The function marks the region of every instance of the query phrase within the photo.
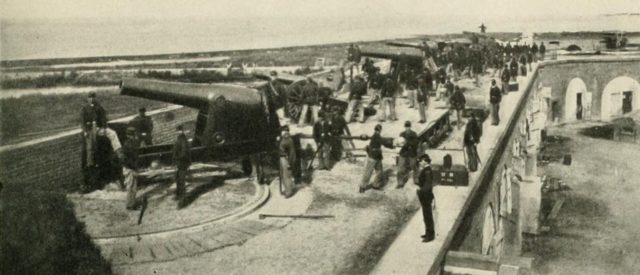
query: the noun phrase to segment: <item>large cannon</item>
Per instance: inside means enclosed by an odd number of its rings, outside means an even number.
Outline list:
[[[263,91],[244,87],[224,84],[191,84],[139,79],[124,79],[120,86],[122,95],[138,97],[181,105],[199,110],[198,111],[192,143],[193,156],[196,160],[207,161],[217,160],[225,161],[252,154],[276,150],[276,139],[279,133],[279,122],[276,112],[269,102],[268,96]],[[154,159],[158,159],[166,163],[170,163],[172,144],[163,144],[140,148],[142,163],[147,163]],[[115,127],[119,134],[123,138],[122,130]]]
[[[397,79],[398,76],[403,68],[407,68],[412,69],[419,72],[423,71],[426,66],[425,59],[422,55],[419,50],[415,49],[409,49],[396,53],[392,53],[388,51],[376,50],[365,50],[367,49],[361,51],[361,56],[366,57],[370,57],[374,58],[391,60],[389,74]]]

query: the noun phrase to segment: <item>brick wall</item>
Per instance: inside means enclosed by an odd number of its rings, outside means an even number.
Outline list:
[[[0,147],[0,180],[7,185],[15,183],[31,185],[38,190],[57,191],[68,191],[75,190],[82,181],[81,164],[81,134],[79,129],[39,139],[18,144]],[[197,110],[178,106],[172,106],[167,108],[153,111],[148,113],[154,123],[153,139],[155,144],[170,142],[174,141],[176,125],[187,123],[187,129],[192,128],[197,114]],[[111,121],[118,122],[127,121],[133,118],[133,116]]]

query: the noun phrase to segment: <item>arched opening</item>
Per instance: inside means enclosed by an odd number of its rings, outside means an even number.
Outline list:
[[[572,52],[581,51],[582,49],[578,46],[574,44],[571,45],[566,48],[566,50]]]
[[[601,120],[608,121],[618,116],[640,109],[640,83],[634,79],[626,76],[618,77],[612,80],[606,85],[602,94],[601,103]]]
[[[485,255],[490,255],[493,251],[493,241],[496,230],[496,225],[494,217],[494,212],[493,208],[490,203],[485,210],[485,215],[483,223],[482,236],[482,253]]]
[[[584,100],[587,93],[587,89],[585,84],[581,78],[575,78],[570,81],[565,94],[564,116],[563,121],[568,122],[577,120],[581,120],[583,118],[584,106]]]

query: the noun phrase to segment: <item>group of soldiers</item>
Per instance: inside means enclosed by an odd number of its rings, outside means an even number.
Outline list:
[[[139,108],[139,114],[128,123],[125,133],[124,144],[121,144],[116,132],[107,127],[107,114],[104,108],[97,102],[95,93],[89,93],[87,104],[82,107],[81,112],[83,149],[82,160],[82,167],[84,179],[81,188],[82,194],[100,188],[102,184],[115,178],[120,183],[120,187],[126,190],[126,208],[130,210],[137,209],[138,203],[136,196],[138,185],[137,177],[140,168],[139,148],[152,145],[153,122],[150,117],[146,115],[146,107]],[[184,203],[185,191],[185,181],[191,161],[191,150],[183,126],[179,125],[176,130],[176,141],[173,148],[173,161],[176,166],[175,180],[176,184],[176,198],[179,208]]]

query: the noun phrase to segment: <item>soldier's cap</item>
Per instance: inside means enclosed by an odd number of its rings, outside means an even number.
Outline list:
[[[129,135],[134,135],[136,133],[136,129],[133,127],[127,127],[126,130],[126,134]]]
[[[278,75],[276,71],[274,70],[270,72],[270,76],[277,76]]]
[[[374,129],[376,131],[381,131],[382,129],[382,125],[378,124],[377,124]]]
[[[146,108],[145,107],[141,107],[140,109],[139,107],[139,112],[143,113],[146,112]]]
[[[96,93],[94,92],[90,92],[88,96],[90,98],[95,98],[96,97]]]
[[[184,129],[183,125],[178,125],[176,128],[177,131],[183,131]]]
[[[289,126],[287,125],[285,125],[281,127],[281,131],[287,131],[288,133],[289,129]]]
[[[418,160],[418,162],[420,162],[424,161],[428,163],[431,163],[431,159],[429,155],[427,154],[423,154],[425,155],[420,156]]]
[[[406,121],[404,124],[404,127],[411,127],[411,122],[410,121]]]

